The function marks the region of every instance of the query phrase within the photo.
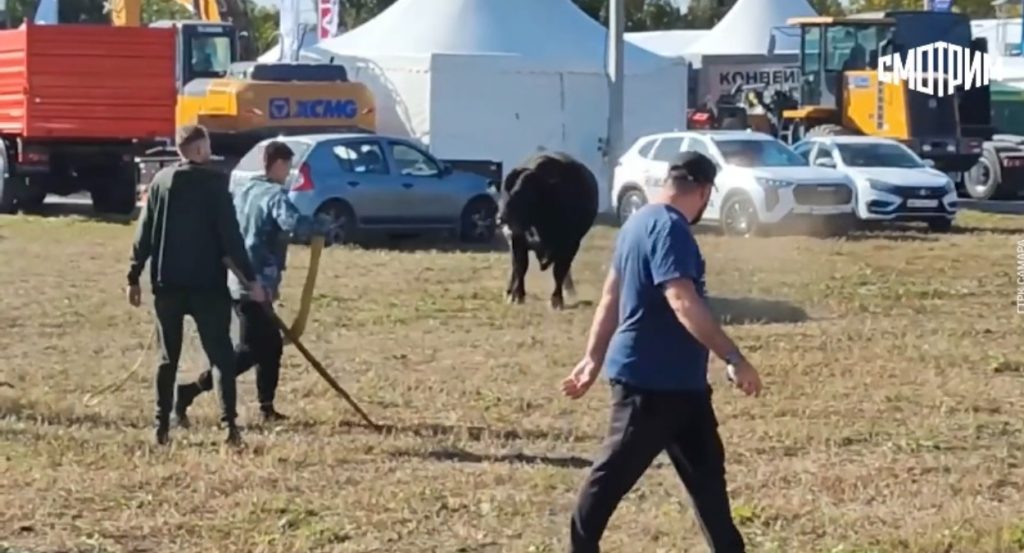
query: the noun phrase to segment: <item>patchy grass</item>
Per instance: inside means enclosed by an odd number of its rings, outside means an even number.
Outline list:
[[[0,218],[0,378],[15,388],[0,387],[0,540],[0,551],[479,552],[561,552],[577,487],[605,429],[607,395],[603,383],[579,403],[561,399],[556,385],[580,355],[614,233],[603,227],[590,234],[574,272],[582,305],[557,315],[546,310],[550,274],[530,273],[528,305],[512,308],[501,303],[508,267],[506,254],[334,249],[325,253],[313,315],[304,341],[388,431],[369,432],[292,349],[287,350],[279,406],[294,419],[280,429],[249,427],[244,452],[222,450],[213,396],[196,402],[193,431],[174,431],[170,449],[151,447],[152,354],[128,385],[89,408],[82,396],[122,376],[135,363],[150,333],[150,313],[125,307],[121,294],[131,228],[73,218]],[[716,401],[727,451],[735,515],[753,551],[788,553],[1007,553],[1024,551],[1024,358],[1020,350],[1021,318],[1015,313],[1016,242],[1024,237],[1022,219],[965,213],[962,232],[941,236],[905,231],[866,234],[839,241],[794,237],[742,241],[702,235],[716,307],[764,374],[769,392],[761,401],[744,398],[722,386],[721,367],[715,364]],[[609,552],[703,551],[698,530],[669,464],[660,458],[614,516],[605,541]],[[282,311],[290,319],[305,270],[306,253],[295,248]],[[240,384],[243,421],[255,414],[253,376],[248,373]],[[197,374],[201,357],[194,335],[189,335],[184,375]]]

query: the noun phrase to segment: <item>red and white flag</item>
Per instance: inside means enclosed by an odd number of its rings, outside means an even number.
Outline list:
[[[338,35],[339,23],[339,13],[340,11],[339,0],[316,0],[318,16],[317,37],[321,41]]]

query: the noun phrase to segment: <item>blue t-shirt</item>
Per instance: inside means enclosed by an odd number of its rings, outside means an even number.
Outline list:
[[[658,391],[689,390],[706,390],[708,351],[678,320],[664,295],[662,286],[669,281],[681,278],[691,279],[701,297],[705,297],[705,264],[685,216],[673,207],[663,204],[649,204],[631,215],[618,234],[613,263],[620,284],[619,317],[618,327],[610,342],[605,362],[606,375],[611,380],[618,380],[639,388]]]

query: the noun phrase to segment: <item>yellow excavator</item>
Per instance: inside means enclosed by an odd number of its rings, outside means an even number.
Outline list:
[[[373,98],[365,84],[349,82],[344,66],[331,64],[263,63],[257,62],[239,63],[239,46],[236,28],[221,16],[222,9],[215,0],[177,0],[198,17],[201,21],[158,21],[150,26],[176,29],[178,58],[176,125],[201,123],[210,131],[214,153],[224,161],[228,169],[254,145],[264,138],[280,134],[353,130],[372,131],[376,128]],[[288,343],[294,343],[313,364],[314,368],[341,394],[352,403],[350,398],[298,342],[308,320],[324,238],[318,237],[311,242],[310,262],[299,302],[299,310],[289,328],[280,321]],[[115,26],[141,26],[141,0],[113,0],[112,21]],[[148,165],[157,167],[176,158],[172,156],[151,156]],[[140,167],[148,163],[140,160]]]
[[[225,21],[232,11],[221,8],[216,0],[176,0],[194,14],[198,20],[186,21],[156,21],[149,26],[176,29],[178,61],[176,125],[203,124],[210,132],[215,155],[222,157],[231,165],[262,139],[279,135],[326,132],[372,132],[377,128],[373,94],[363,83],[349,81],[345,66],[330,63],[240,62],[238,31],[232,23]],[[114,0],[110,16],[115,26],[141,26],[141,0]]]

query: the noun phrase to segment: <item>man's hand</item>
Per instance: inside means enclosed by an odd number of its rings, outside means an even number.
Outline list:
[[[763,387],[758,372],[745,358],[733,365],[727,365],[727,371],[728,377],[734,384],[739,389],[749,396],[759,396]]]
[[[253,282],[249,284],[248,295],[248,299],[257,303],[265,303],[268,301],[267,294],[263,286],[257,282]]]
[[[571,399],[577,399],[585,395],[596,380],[601,367],[592,360],[588,358],[583,358],[576,366],[567,378],[564,379],[561,384],[563,393]]]
[[[141,289],[139,285],[130,285],[126,290],[126,296],[130,305],[133,307],[139,307],[141,304]]]

